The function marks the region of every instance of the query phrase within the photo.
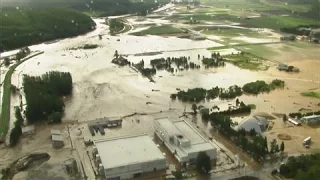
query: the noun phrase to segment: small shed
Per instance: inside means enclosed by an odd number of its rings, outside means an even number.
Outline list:
[[[52,147],[56,149],[61,148],[64,146],[64,139],[62,135],[52,135]]]
[[[33,125],[28,126],[22,127],[22,133],[24,136],[31,135],[35,133],[35,126]]]
[[[62,134],[60,130],[51,130],[50,133],[51,131],[51,136],[54,135],[61,135]]]

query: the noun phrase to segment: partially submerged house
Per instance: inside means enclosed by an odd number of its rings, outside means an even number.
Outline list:
[[[277,69],[281,71],[284,70],[282,71],[293,72],[299,72],[300,71],[299,68],[293,66],[289,66],[285,64],[281,64],[283,63],[279,64],[278,65]]]
[[[280,37],[280,40],[285,41],[294,41],[296,38],[296,36],[292,35],[284,35]]]
[[[320,115],[312,115],[308,116],[305,116],[301,118],[301,122],[302,121],[307,124],[309,125],[313,125],[320,124]]]

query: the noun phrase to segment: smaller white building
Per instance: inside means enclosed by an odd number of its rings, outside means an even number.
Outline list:
[[[302,121],[309,125],[311,125],[320,124],[320,115],[312,115],[308,116],[305,116],[301,118]]]
[[[35,126],[33,125],[28,126],[22,127],[22,133],[24,136],[31,135],[35,133]]]
[[[153,141],[148,135],[143,134],[134,136],[100,140],[94,142],[93,152],[95,159],[96,163],[99,169],[99,173],[105,176],[107,180],[112,180],[129,179],[142,176],[144,173],[165,170],[167,165],[166,159],[164,155]]]

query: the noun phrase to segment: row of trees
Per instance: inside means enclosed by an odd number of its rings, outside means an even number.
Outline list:
[[[256,95],[260,93],[269,92],[277,88],[283,88],[285,84],[284,81],[276,79],[269,84],[268,84],[264,81],[262,81],[258,80],[258,81],[245,84],[242,88],[242,90],[246,93],[250,94],[254,94]]]
[[[17,105],[15,108],[15,116],[16,120],[14,124],[14,128],[11,130],[10,137],[10,146],[15,146],[18,142],[20,138],[20,137],[22,134],[22,130],[21,126],[23,125],[23,119],[22,117],[20,108]]]
[[[312,29],[320,28],[320,25],[310,24],[312,25],[301,25],[294,27],[289,27],[281,28],[280,31],[291,34],[300,35],[302,35],[309,36]]]
[[[61,97],[69,95],[72,93],[72,78],[70,72],[59,72],[53,71],[40,76],[32,76],[24,75],[23,79],[23,83],[26,100],[26,105],[27,105],[25,114],[27,119],[29,123],[33,123],[37,121],[44,120],[51,120],[56,123],[61,122],[62,113],[63,113],[65,105]],[[59,116],[61,118],[55,118]]]
[[[287,162],[286,163],[281,165],[280,168],[280,174],[286,177],[287,178],[293,178],[296,180],[315,180],[319,179],[320,165],[320,154],[318,153],[316,154],[304,155],[296,157],[289,157]]]
[[[172,94],[170,95],[171,99],[175,99],[177,98],[182,101],[187,102],[185,101],[194,102],[199,102],[205,99],[209,99],[208,100],[217,98],[218,97],[221,99],[232,99],[242,95],[242,91],[240,86],[234,85],[235,86],[230,86],[230,87],[226,89],[224,88],[219,88],[218,86],[214,87],[211,89],[207,90],[203,88],[197,88],[189,89],[186,91],[181,90],[176,94]]]
[[[226,66],[225,65],[225,63],[223,58],[218,51],[218,53],[216,53],[215,52],[211,54],[211,58],[207,58],[203,57],[202,62],[205,66],[205,68],[214,67]],[[199,59],[199,56],[198,57]]]
[[[192,62],[190,62],[190,57],[183,56],[181,57],[169,57],[165,59],[166,58],[160,58],[151,60],[150,63],[152,67],[153,68],[159,70],[166,70],[173,73],[174,72],[174,68],[172,66],[173,63],[177,69],[183,69],[181,68],[188,70],[189,68],[192,69],[199,69],[200,67],[200,65],[198,65]]]
[[[222,99],[232,99],[242,95],[243,93],[244,92],[250,94],[256,94],[256,95],[262,92],[269,92],[274,89],[279,88],[283,88],[284,86],[284,81],[275,79],[277,80],[273,80],[270,84],[268,84],[264,81],[258,81],[245,84],[242,88],[236,85],[228,87],[227,89],[223,88],[219,88],[218,86],[214,87],[211,89],[207,90],[203,88],[197,88],[189,89],[185,91],[182,90],[175,94],[175,93],[170,95],[170,98],[174,100],[177,98],[182,101],[187,102],[199,102],[205,99],[214,99],[218,97]]]

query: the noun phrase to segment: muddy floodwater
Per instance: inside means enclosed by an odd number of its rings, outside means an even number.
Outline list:
[[[170,94],[175,93],[177,88],[184,90],[190,88],[201,87],[209,89],[215,86],[224,87],[228,87],[235,84],[241,86],[246,83],[258,80],[263,80],[270,81],[275,78],[274,74],[265,72],[244,70],[230,64],[226,64],[226,66],[221,68],[217,68],[190,70],[179,71],[173,74],[163,71],[158,71],[154,77],[155,83],[151,82],[129,67],[119,67],[111,63],[115,50],[127,56],[128,60],[135,63],[144,60],[147,67],[151,59],[171,57],[190,56],[190,61],[194,62],[200,66],[202,61],[198,59],[198,55],[208,57],[212,54],[206,48],[220,46],[222,45],[211,40],[194,41],[187,39],[181,39],[174,37],[146,36],[142,37],[125,34],[114,36],[108,35],[108,27],[102,23],[105,19],[95,19],[97,26],[96,30],[87,34],[73,38],[66,39],[56,42],[31,46],[31,50],[41,50],[45,53],[25,62],[17,68],[12,78],[12,83],[20,87],[22,82],[22,74],[39,75],[49,71],[67,71],[71,72],[74,83],[73,95],[70,97],[66,97],[66,107],[64,121],[77,120],[81,122],[89,121],[96,118],[105,116],[109,117],[122,116],[137,112],[141,113],[156,112],[167,110],[170,108],[181,110],[191,111],[191,104],[170,100]],[[248,104],[257,104],[257,111],[276,111],[277,105],[281,96],[288,96],[288,92],[279,90],[268,94],[256,96],[243,96],[239,98]],[[221,105],[226,108],[235,100],[225,101],[217,100],[205,101],[199,103],[210,107],[214,105]],[[90,50],[69,50],[84,44],[99,44],[98,48]],[[279,110],[291,111],[293,109],[299,109],[299,105],[293,105],[291,101],[290,106],[282,105]],[[287,77],[289,86],[291,84],[304,83],[309,82],[291,79]],[[299,96],[296,101],[301,101],[300,104],[306,100]],[[98,34],[103,34],[102,40],[98,39]],[[292,97],[297,96],[295,92],[290,92]],[[151,52],[157,55],[147,55]],[[232,49],[225,51],[231,53]],[[302,84],[300,87],[306,87]],[[301,88],[297,91],[303,91]]]

